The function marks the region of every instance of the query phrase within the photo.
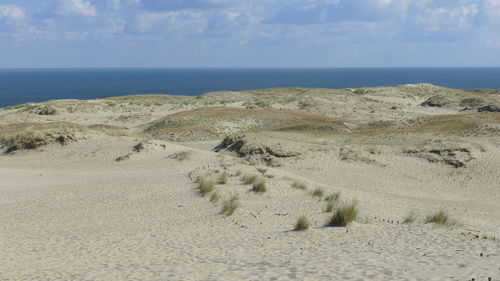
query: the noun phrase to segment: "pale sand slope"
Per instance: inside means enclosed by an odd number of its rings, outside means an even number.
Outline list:
[[[89,101],[66,100],[15,106],[0,111],[0,280],[431,280],[500,280],[500,96],[496,90],[462,91],[425,84],[363,89],[304,89],[300,88],[211,93],[198,97],[179,97],[160,95],[122,97]],[[339,191],[343,200],[358,200],[361,217],[346,228],[322,227],[332,214],[325,212],[326,202],[312,197],[310,192],[320,187],[325,195]],[[227,184],[216,186],[215,192],[225,200],[233,194],[238,194],[240,206],[232,216],[220,215],[222,202],[210,202],[210,196],[203,198],[196,189],[195,177],[208,172],[217,177],[225,168],[231,176]],[[256,195],[235,176],[238,170],[259,175],[266,181],[267,193]],[[245,133],[246,150],[213,152],[227,133]],[[458,224],[453,227],[422,223],[424,216],[444,209]],[[311,221],[311,228],[304,232],[293,231],[297,218],[304,215]],[[418,222],[404,225],[401,220],[413,209],[419,214]],[[293,181],[303,181],[308,191],[291,188]],[[173,159],[173,154],[190,151],[186,160]],[[145,150],[134,152],[133,147],[142,142]],[[265,176],[260,174],[264,164],[277,167],[266,167]],[[433,106],[422,106],[430,98]]]
[[[432,190],[432,200],[414,190],[415,181],[410,181],[403,189],[400,202],[393,188],[417,170],[397,179],[397,172],[388,177],[370,165],[338,164],[341,170],[350,165],[355,169],[343,182],[335,170],[326,163],[326,154],[288,164],[287,168],[268,168],[275,177],[267,180],[268,192],[259,196],[247,191],[251,188],[242,184],[233,176],[227,185],[216,187],[221,194],[240,193],[241,208],[231,217],[220,216],[220,203],[215,204],[197,194],[189,173],[200,167],[215,169],[224,163],[232,174],[239,169],[254,173],[256,167],[241,165],[237,159],[162,141],[155,141],[142,152],[131,156],[129,160],[116,163],[114,159],[129,152],[139,140],[128,137],[107,137],[91,134],[86,141],[73,143],[66,147],[53,144],[36,151],[24,152],[1,157],[0,164],[0,249],[1,255],[0,280],[469,280],[473,278],[500,278],[500,243],[487,239],[477,239],[472,236],[478,230],[486,229],[498,234],[498,203],[492,214],[481,213],[481,197],[491,204],[490,195],[498,199],[498,191],[480,188],[463,194],[482,193],[467,201],[467,207],[476,212],[480,222],[475,224],[473,218],[466,218],[467,224],[452,228],[420,224],[406,225],[381,221],[386,219],[399,220],[409,206],[434,208],[454,206],[448,201],[454,196],[447,187],[424,182],[420,186],[426,190]],[[342,191],[346,198],[358,197],[362,213],[371,220],[365,223],[355,223],[347,228],[322,228],[329,215],[323,212],[324,204],[303,191],[290,188],[291,178],[303,177],[310,187],[320,186],[329,191]],[[314,226],[306,232],[292,232],[296,218],[306,214]],[[188,160],[180,161],[167,158],[174,153],[192,149]],[[429,174],[429,179],[435,179],[445,170],[419,167],[414,168]],[[297,168],[324,163],[325,168],[316,172]],[[372,184],[368,185],[367,175],[371,176]]]

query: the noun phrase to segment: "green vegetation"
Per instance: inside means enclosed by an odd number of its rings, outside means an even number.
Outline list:
[[[412,210],[404,217],[403,222],[404,223],[408,224],[416,222],[418,218],[418,212],[416,210]]]
[[[311,192],[311,195],[314,197],[322,198],[324,194],[324,193],[323,189],[317,188],[315,190]]]
[[[256,193],[262,193],[266,192],[266,185],[264,181],[259,179],[254,182],[252,187],[252,191]]]
[[[340,192],[335,192],[325,197],[325,201],[330,202],[338,202],[340,198]]]
[[[353,200],[353,201],[344,203],[339,206],[326,225],[327,226],[340,227],[344,227],[348,225],[352,222],[356,220],[358,216],[358,210],[357,201]]]
[[[218,202],[220,200],[220,196],[217,192],[213,192],[210,198],[211,203],[212,202]]]
[[[307,187],[305,183],[297,181],[294,181],[291,185],[291,187],[296,189],[307,190]]]
[[[302,216],[297,220],[294,231],[295,230],[298,231],[304,231],[308,229],[309,229],[310,224],[306,216]]]
[[[433,223],[446,226],[452,226],[456,224],[456,221],[452,220],[449,216],[446,211],[442,210],[441,210],[431,214],[427,215],[424,221],[426,223]]]
[[[209,175],[205,175],[203,176],[199,176],[197,179],[198,185],[197,187],[200,193],[203,197],[210,193],[214,190],[215,186],[213,179]]]
[[[221,214],[226,214],[224,215],[229,216],[233,214],[239,206],[239,200],[237,196],[236,195],[232,195],[228,200],[224,201],[223,206],[222,204]]]
[[[326,207],[325,212],[331,212],[333,211],[336,204],[336,201],[328,201]]]
[[[226,184],[228,180],[228,173],[226,172],[224,172],[220,174],[217,179],[217,183],[220,184]]]
[[[256,181],[258,180],[258,176],[253,174],[246,174],[242,176],[240,180],[245,184],[252,184]]]

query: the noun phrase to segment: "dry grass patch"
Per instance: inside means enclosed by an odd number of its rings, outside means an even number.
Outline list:
[[[233,195],[223,203],[221,211],[221,214],[223,214],[227,216],[229,216],[233,214],[239,206],[239,201],[238,196],[234,195]]]
[[[220,199],[220,195],[216,192],[215,192],[211,194],[210,199],[211,202],[218,202]]]
[[[325,201],[330,202],[338,202],[340,199],[340,192],[335,192],[325,197]]]
[[[203,197],[207,195],[213,191],[215,187],[215,184],[211,176],[209,175],[202,175],[197,177],[197,184],[198,182],[197,188]]]
[[[183,152],[178,152],[168,156],[169,159],[175,159],[179,161],[183,161],[189,159],[190,156],[192,152],[190,151],[181,151]]]
[[[297,231],[304,231],[310,228],[310,224],[306,216],[301,216],[297,221],[294,230]]]
[[[252,187],[252,191],[256,193],[263,193],[267,191],[266,185],[264,180],[259,179],[254,182]]]
[[[291,187],[297,189],[303,190],[307,190],[307,185],[303,182],[298,181],[294,181],[293,183],[292,181]]]
[[[228,180],[229,175],[228,174],[227,172],[224,172],[220,174],[217,179],[217,183],[220,184],[226,184]]]
[[[442,210],[441,210],[431,214],[428,214],[425,218],[424,222],[427,223],[433,223],[446,226],[452,226],[457,224],[456,220],[451,219],[449,215],[446,211]]]
[[[322,198],[324,194],[324,190],[320,188],[317,188],[311,192],[311,196],[320,198],[320,199]]]
[[[245,174],[239,179],[245,184],[252,184],[258,180],[258,176],[254,174]]]
[[[408,224],[413,223],[417,221],[419,216],[417,211],[416,210],[412,210],[404,217],[403,222],[403,223]]]
[[[354,200],[349,202],[345,202],[340,205],[327,223],[326,226],[337,227],[345,227],[358,218],[358,205],[357,201]]]

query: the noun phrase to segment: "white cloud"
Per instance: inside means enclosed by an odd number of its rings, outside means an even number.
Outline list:
[[[58,15],[69,16],[88,16],[92,17],[97,15],[96,7],[89,2],[82,0],[59,0],[54,6],[54,13]]]
[[[441,7],[431,9],[433,8],[426,9],[419,14],[416,19],[417,23],[421,24],[421,25],[425,31],[453,30],[458,29],[462,29],[467,27],[471,25],[474,18],[479,12],[478,6],[474,4],[475,5],[461,6],[451,8]]]
[[[26,15],[23,9],[20,7],[13,5],[0,5],[0,19],[13,20],[19,20],[23,19],[27,16]]]
[[[500,0],[487,0],[485,5],[487,14],[492,20],[497,21],[495,20],[500,20]]]

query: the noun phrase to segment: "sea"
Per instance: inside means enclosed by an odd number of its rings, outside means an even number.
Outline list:
[[[336,88],[348,88],[386,86],[415,83],[428,83],[452,88],[463,89],[483,88],[500,89],[500,68],[493,67],[489,68],[131,68],[39,69],[0,69],[0,107],[58,99],[94,99],[105,95],[116,96],[139,94],[151,94],[155,93],[193,96],[213,91],[232,91],[281,87]]]

